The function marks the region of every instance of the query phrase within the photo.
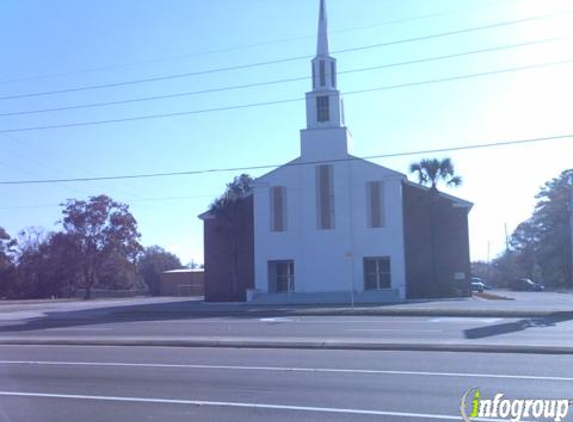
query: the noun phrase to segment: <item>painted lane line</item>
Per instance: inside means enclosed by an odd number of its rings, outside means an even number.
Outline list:
[[[294,367],[254,366],[222,365],[188,364],[166,364],[144,363],[96,362],[34,361],[8,360],[0,360],[0,365],[59,366],[88,366],[111,367],[169,368],[182,369],[200,369],[252,371],[293,372],[334,373],[385,375],[424,376],[447,377],[473,378],[513,379],[520,380],[535,380],[573,382],[573,377],[540,376],[528,375],[490,374],[441,372],[385,370],[365,369],[314,368]]]
[[[503,320],[500,318],[496,318],[462,317],[441,317],[439,318],[435,318],[427,321],[433,323],[484,323],[489,324],[496,323]]]
[[[220,407],[265,409],[274,410],[297,411],[305,412],[365,415],[428,419],[451,420],[459,421],[461,416],[390,411],[343,408],[334,408],[288,405],[257,403],[233,402],[195,400],[150,398],[130,397],[77,395],[24,392],[0,391],[0,396],[13,397],[27,397],[78,400],[142,403],[167,404]],[[486,419],[495,422],[507,422],[505,419]]]
[[[224,324],[256,324],[262,322],[280,322],[302,324],[397,324],[408,323],[413,324],[428,323],[432,321],[428,320],[406,320],[390,319],[368,320],[316,320],[294,319],[276,317],[272,318],[264,318],[244,320],[219,320],[209,319],[195,320],[191,319],[187,320],[172,320],[150,321],[145,321],[144,324],[166,324],[164,323],[175,324],[179,323],[184,324],[213,324],[217,323]],[[130,324],[140,324],[143,322],[130,322]]]
[[[108,331],[113,330],[113,328],[105,327],[107,328],[101,327],[60,327],[58,328],[45,328],[44,331]]]
[[[346,331],[360,331],[358,332],[367,331],[365,332],[372,331],[376,331],[397,332],[401,332],[420,333],[427,332],[440,333],[444,331],[442,330],[426,329],[418,329],[420,330],[412,329],[389,328],[362,328],[360,329],[346,329]]]
[[[294,322],[293,320],[285,317],[273,317],[271,318],[260,318],[259,321],[262,322]]]

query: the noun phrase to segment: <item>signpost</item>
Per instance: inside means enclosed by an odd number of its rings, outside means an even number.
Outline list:
[[[573,187],[572,185],[570,192],[569,215],[570,213],[570,232],[571,252],[571,282],[573,285]]]

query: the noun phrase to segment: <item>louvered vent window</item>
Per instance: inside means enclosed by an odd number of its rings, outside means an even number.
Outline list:
[[[271,212],[271,231],[276,232],[281,232],[286,231],[286,187],[282,186],[276,186],[270,188]]]
[[[370,228],[379,228],[384,227],[385,223],[384,206],[384,184],[380,181],[371,181],[366,183],[367,213],[367,226]]]
[[[334,228],[334,201],[333,178],[333,165],[320,165],[316,167],[317,189],[317,215],[318,223],[317,225],[319,230],[329,230]]]

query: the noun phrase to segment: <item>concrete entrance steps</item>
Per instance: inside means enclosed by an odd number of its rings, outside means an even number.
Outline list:
[[[350,291],[343,292],[339,291],[327,292],[294,292],[288,293],[284,292],[278,293],[263,293],[254,291],[250,293],[251,298],[250,303],[255,304],[267,305],[276,304],[350,304],[352,299]],[[359,304],[392,303],[402,302],[399,296],[399,291],[396,289],[387,289],[389,290],[363,291],[354,293],[354,303]]]

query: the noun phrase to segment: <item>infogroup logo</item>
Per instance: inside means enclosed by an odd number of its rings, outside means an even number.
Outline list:
[[[568,399],[506,399],[503,393],[499,392],[494,395],[492,399],[487,399],[483,398],[480,388],[470,388],[463,394],[460,405],[462,419],[466,422],[473,422],[473,418],[500,420],[506,420],[512,422],[520,422],[524,418],[530,418],[541,419],[545,421],[552,420],[556,422],[562,421],[567,415],[569,411],[569,407],[573,404],[573,401]]]

